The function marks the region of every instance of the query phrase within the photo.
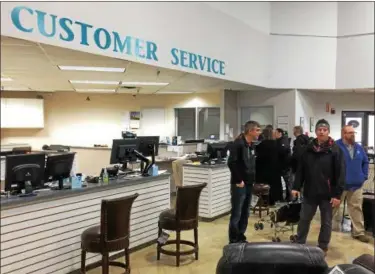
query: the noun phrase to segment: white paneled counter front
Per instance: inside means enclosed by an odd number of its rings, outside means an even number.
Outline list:
[[[82,189],[40,192],[37,196],[25,198],[1,198],[1,245],[0,274],[26,274],[69,273],[80,268],[81,255],[81,233],[87,228],[100,224],[100,208],[102,199],[113,199],[138,193],[139,197],[134,202],[131,213],[130,234],[130,248],[138,247],[156,240],[158,236],[158,218],[162,211],[170,208],[170,186],[168,173],[158,176],[127,180],[123,179],[112,182],[108,185],[99,185],[95,184]],[[87,253],[87,265],[101,260],[101,256],[97,254]]]
[[[183,185],[192,185],[207,182],[207,187],[203,189],[200,199],[199,210],[199,217],[207,219],[213,219],[227,213],[231,210],[230,181],[230,171],[226,164],[210,165],[201,165],[185,164],[183,167]]]

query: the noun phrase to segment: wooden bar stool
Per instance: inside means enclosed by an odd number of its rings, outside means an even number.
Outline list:
[[[158,234],[160,238],[163,229],[172,231],[176,231],[176,240],[168,240],[165,244],[161,245],[158,241],[157,248],[157,260],[160,260],[160,253],[172,256],[176,256],[176,266],[180,266],[180,255],[186,255],[195,254],[195,259],[198,260],[198,252],[199,248],[198,243],[198,222],[199,198],[202,190],[208,184],[204,183],[190,186],[181,186],[177,187],[176,209],[170,209],[162,212],[159,217],[159,232]],[[181,240],[181,231],[186,230],[194,230],[194,242],[183,240]],[[171,251],[163,249],[162,246],[169,245],[172,244],[176,244],[176,251]],[[182,244],[192,246],[193,249],[186,251],[180,251],[180,245]]]
[[[96,226],[86,229],[81,236],[81,273],[86,273],[85,258],[86,260],[86,252],[97,253],[102,254],[102,274],[109,274],[109,265],[121,267],[125,269],[126,274],[130,273],[129,250],[130,215],[133,202],[138,197],[138,193],[133,195],[109,200],[102,200],[101,207],[101,217],[100,226]],[[124,250],[125,254],[125,264],[120,262],[109,262],[109,252]]]
[[[257,210],[259,213],[259,217],[262,218],[262,211],[267,211],[267,216],[269,213],[269,196],[270,186],[266,184],[261,184],[257,183],[259,184],[254,184],[253,187],[252,193],[258,197],[258,201],[256,205],[253,208],[253,213],[254,215]]]

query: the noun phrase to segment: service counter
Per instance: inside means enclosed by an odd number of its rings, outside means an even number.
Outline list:
[[[203,189],[200,199],[199,210],[199,216],[207,220],[211,220],[219,217],[231,211],[230,179],[230,171],[226,164],[205,165],[183,164],[183,185],[192,185],[207,182],[207,187]]]
[[[20,273],[26,274],[31,273],[68,273],[80,268],[80,235],[86,228],[100,224],[100,207],[102,199],[111,199],[131,195],[137,192],[140,196],[134,202],[131,214],[131,224],[130,249],[156,241],[158,233],[158,218],[161,211],[170,208],[170,175],[166,173],[155,177],[145,177],[111,180],[109,184],[91,184],[81,189],[46,191],[39,192],[37,196],[22,198],[15,197],[7,198],[1,198],[1,274]],[[89,253],[87,257],[87,264],[101,261],[101,256]]]

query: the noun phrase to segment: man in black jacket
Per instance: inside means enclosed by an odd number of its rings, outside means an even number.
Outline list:
[[[296,138],[293,142],[292,157],[291,166],[293,174],[295,174],[297,170],[297,166],[303,152],[307,146],[309,142],[310,141],[308,136],[304,134],[303,133],[303,128],[300,126],[295,126],[293,129],[293,133]]]
[[[316,212],[318,206],[319,206],[321,218],[321,227],[318,241],[318,245],[326,254],[331,237],[332,225],[332,208],[340,205],[340,199],[345,183],[345,165],[344,158],[340,149],[329,135],[330,129],[329,123],[326,120],[322,119],[317,122],[315,129],[317,138],[310,142],[302,155],[300,163],[298,164],[292,194],[294,196],[298,195],[303,186],[303,199],[297,233],[297,242],[305,245],[311,222]]]
[[[287,201],[291,199],[292,181],[291,183],[290,172],[291,150],[288,136],[286,134],[283,129],[279,128],[277,128],[275,133],[279,154],[280,165],[281,171],[281,175],[284,180],[286,189],[286,196],[285,198]]]
[[[246,242],[245,232],[248,224],[252,191],[252,187],[255,179],[255,154],[254,143],[258,138],[261,132],[259,123],[254,121],[248,121],[244,127],[244,133],[239,135],[230,147],[230,154],[228,160],[228,164],[231,174],[231,201],[232,207],[229,228],[229,243]]]

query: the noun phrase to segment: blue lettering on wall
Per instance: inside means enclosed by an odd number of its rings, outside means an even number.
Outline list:
[[[129,36],[123,36],[115,31],[109,31],[104,28],[98,27],[82,22],[63,17],[59,18],[55,15],[38,10],[34,10],[26,6],[17,6],[11,12],[11,20],[13,24],[19,31],[29,33],[36,31],[41,35],[48,38],[56,38],[64,42],[71,42],[77,39],[82,46],[95,46],[104,51],[108,50],[117,53],[155,61],[159,61],[157,53],[158,47],[156,43],[135,37]],[[172,48],[170,52],[172,65],[215,74],[218,75],[225,75],[225,62],[220,60],[176,48]],[[25,23],[24,17],[34,17],[34,23]],[[28,19],[27,22],[33,22]]]
[[[211,57],[204,56],[190,52],[189,52],[175,48],[174,47],[171,51],[172,58],[171,63],[173,65],[191,68],[192,69],[198,70],[221,75],[225,75],[224,69],[225,67],[225,62],[220,60],[209,58]]]

